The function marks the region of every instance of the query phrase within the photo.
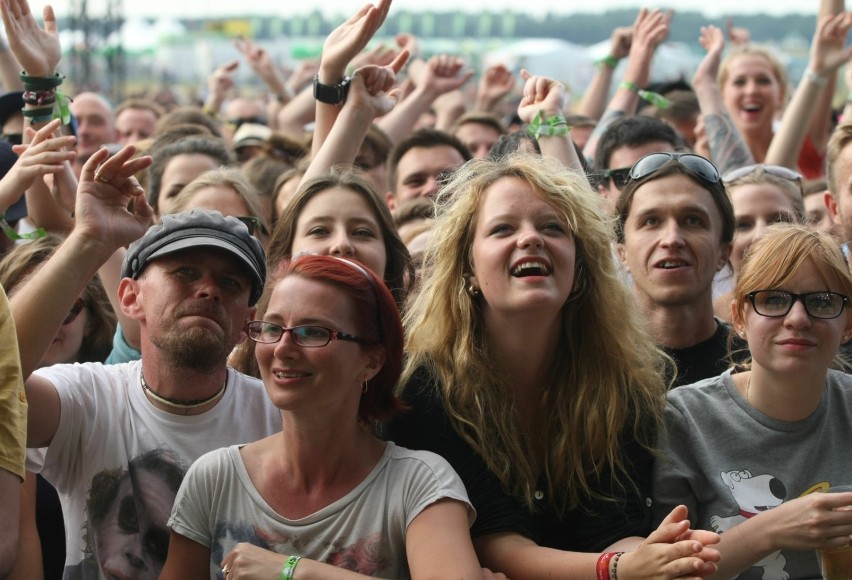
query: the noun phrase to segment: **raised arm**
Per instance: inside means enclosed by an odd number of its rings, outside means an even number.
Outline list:
[[[379,0],[378,5],[366,4],[358,12],[337,28],[324,41],[319,70],[316,78],[319,83],[335,87],[344,81],[347,66],[366,46],[383,23],[390,8],[391,0]],[[317,100],[315,125],[312,146],[312,154],[317,154],[335,122],[340,111],[340,106],[327,104]]]
[[[324,172],[335,164],[352,164],[356,158],[364,137],[375,118],[385,114],[393,108],[399,97],[399,89],[393,89],[395,77],[404,64],[408,55],[407,51],[402,51],[390,65],[382,67],[371,65],[356,70],[352,77],[351,85],[346,103],[342,106],[340,114],[323,145],[315,154],[303,178],[306,181]]]
[[[696,93],[703,118],[704,130],[711,157],[723,175],[729,170],[754,163],[752,154],[735,125],[724,104],[717,81],[717,77],[725,44],[724,34],[719,28],[711,25],[701,28],[699,41],[707,52],[697,69],[693,78],[693,88]]]
[[[609,54],[603,59],[596,63],[596,71],[579,104],[576,109],[577,114],[584,115],[599,120],[603,114],[606,107],[611,86],[614,71],[620,61],[629,54],[633,31],[632,27],[616,27],[612,32],[610,50]]]
[[[526,69],[522,69],[521,74],[525,82],[522,99],[518,107],[518,115],[538,140],[543,156],[556,158],[568,167],[582,173],[583,168],[570,137],[570,129],[565,121],[564,109],[568,96],[565,86],[551,78],[530,74]]]
[[[496,64],[486,68],[482,75],[478,84],[476,98],[473,109],[478,111],[497,112],[499,103],[514,89],[516,82],[516,77],[504,64]]]
[[[852,47],[845,47],[844,42],[852,22],[852,13],[843,13],[820,17],[812,43],[810,59],[804,75],[783,115],[780,128],[773,138],[765,160],[767,164],[780,165],[795,169],[800,150],[813,121],[823,126],[823,133],[828,133],[824,121],[816,116],[827,116],[825,109],[820,110],[815,104],[821,101],[830,79],[835,78],[837,69],[852,57]],[[821,136],[820,143],[824,142],[825,137]]]
[[[632,27],[633,33],[625,75],[588,142],[583,152],[587,158],[594,159],[598,140],[611,123],[624,115],[634,115],[640,98],[636,91],[645,88],[649,80],[651,65],[657,45],[665,40],[668,35],[672,13],[658,10],[649,11],[643,7],[639,12]]]

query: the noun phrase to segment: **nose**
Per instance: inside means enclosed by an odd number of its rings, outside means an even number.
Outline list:
[[[275,345],[274,352],[275,357],[282,360],[292,357],[292,353],[300,348],[296,343],[293,338],[291,330],[285,330],[285,331],[279,340]]]
[[[198,279],[196,287],[196,296],[207,299],[211,299],[218,302],[221,298],[221,290],[219,286],[219,283],[213,275],[208,273]]]
[[[784,324],[789,327],[800,328],[809,326],[811,323],[811,319],[806,310],[803,301],[800,299],[796,299],[792,306],[791,310],[787,314],[784,319]]]
[[[329,254],[333,256],[350,256],[354,254],[354,248],[348,235],[344,232],[339,232],[333,239],[330,247],[329,248]]]
[[[433,175],[428,177],[421,190],[420,196],[425,197],[435,197],[440,187],[440,180],[437,176]]]
[[[518,247],[522,248],[535,247],[539,248],[543,246],[543,240],[539,231],[533,225],[527,225],[521,227],[517,241]]]
[[[676,220],[668,220],[662,230],[662,235],[661,244],[666,247],[680,247],[684,245],[683,237],[681,228]]]

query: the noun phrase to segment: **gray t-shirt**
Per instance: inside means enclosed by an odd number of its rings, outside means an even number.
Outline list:
[[[380,460],[368,476],[345,496],[312,514],[297,520],[288,519],[275,512],[257,491],[248,474],[237,446],[211,452],[200,458],[189,470],[176,498],[169,526],[176,532],[211,549],[210,578],[222,578],[221,561],[239,542],[246,542],[283,554],[298,555],[331,564],[367,575],[388,578],[409,578],[405,547],[406,528],[421,511],[440,499],[449,498],[466,504],[472,524],[475,515],[461,480],[445,460],[431,452],[408,450],[389,442]]]
[[[658,522],[677,504],[686,504],[694,527],[722,532],[755,515],[789,500],[835,485],[852,483],[852,465],[847,447],[852,439],[852,376],[829,369],[824,393],[818,408],[804,420],[791,422],[776,420],[751,407],[735,388],[730,370],[717,377],[672,390],[668,395],[666,414],[667,433],[662,437],[660,458],[655,463],[653,492],[655,516]],[[772,554],[739,575],[741,579],[783,579],[797,580],[821,578],[814,550],[784,550]]]

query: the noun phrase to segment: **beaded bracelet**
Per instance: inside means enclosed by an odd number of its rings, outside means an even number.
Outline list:
[[[637,94],[641,98],[649,102],[658,109],[667,109],[671,104],[669,100],[661,94],[651,91],[641,89],[633,82],[625,80],[620,83],[620,88],[625,88]]]
[[[34,106],[50,105],[54,103],[56,99],[56,88],[39,91],[25,91],[22,96],[23,102],[26,104]]]
[[[22,71],[19,77],[24,84],[25,91],[38,91],[49,90],[60,86],[63,82],[65,77],[57,73],[50,77],[41,77],[31,76]]]
[[[295,569],[301,558],[300,556],[294,556],[290,555],[287,559],[283,568],[280,576],[280,580],[293,580]]]
[[[542,111],[539,111],[528,126],[527,131],[537,139],[543,136],[550,137],[564,137],[571,131],[571,127],[567,123],[566,119],[561,115],[555,115],[546,119],[543,118]]]
[[[617,575],[617,571],[618,563],[620,559],[624,552],[617,552],[615,556],[613,557],[612,561],[611,580],[617,580],[618,576]]]
[[[601,68],[605,66],[612,70],[613,70],[617,67],[619,63],[619,59],[612,55],[608,55],[594,62],[597,68]]]

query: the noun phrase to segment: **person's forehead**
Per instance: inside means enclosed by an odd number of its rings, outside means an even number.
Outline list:
[[[441,171],[448,168],[452,168],[464,162],[462,155],[454,148],[448,145],[441,144],[429,147],[414,147],[409,150],[403,155],[398,164],[399,173],[411,173],[426,170]]]
[[[637,145],[619,145],[612,149],[607,169],[613,169],[630,168],[641,158],[652,153],[665,152],[671,152],[675,150],[671,143],[660,140],[656,140]]]
[[[673,174],[646,182],[637,188],[633,195],[630,211],[631,215],[638,212],[651,210],[668,211],[679,211],[700,210],[712,216],[721,222],[721,213],[710,192],[686,175],[678,174]]]
[[[70,108],[73,114],[78,117],[87,116],[99,116],[105,118],[112,118],[112,112],[109,106],[105,102],[98,98],[93,96],[84,96],[77,99],[70,104]]]
[[[156,123],[156,116],[153,111],[143,108],[132,107],[121,110],[116,117],[116,123],[135,122],[144,122],[154,124]]]

